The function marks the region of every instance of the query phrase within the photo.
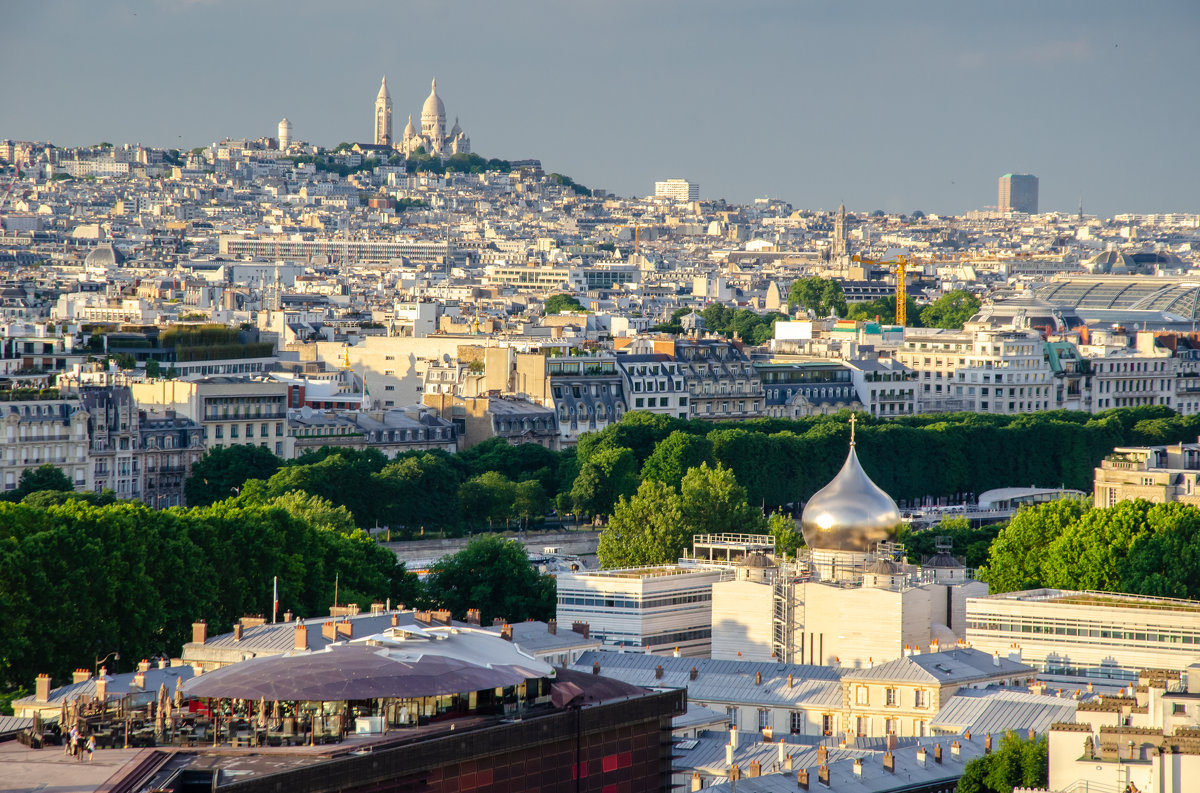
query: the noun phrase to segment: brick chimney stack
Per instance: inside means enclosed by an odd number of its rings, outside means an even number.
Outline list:
[[[207,634],[207,626],[206,621],[200,620],[192,624],[192,643],[202,644],[205,643]]]
[[[796,778],[798,788],[804,790],[809,790],[809,774],[807,769],[802,769],[797,771]]]
[[[936,763],[941,764],[943,760],[942,759],[942,748],[940,743],[934,745],[934,759]]]
[[[590,638],[590,626],[588,622],[580,621],[574,621],[572,625],[572,631],[581,635],[585,638]]]
[[[698,676],[698,667],[693,666],[689,673],[689,679],[694,682]]]
[[[294,629],[294,645],[293,649],[298,650],[302,650],[307,649],[308,637],[308,627],[302,623],[296,622]]]
[[[36,678],[35,687],[35,698],[37,702],[48,702],[50,697],[51,683],[50,675],[42,673]]]
[[[151,664],[148,659],[144,659],[139,662],[138,667],[138,671],[144,673],[150,670]]]
[[[557,635],[557,623],[556,619],[552,618],[547,622],[547,630],[550,635]]]
[[[506,623],[501,626],[500,636],[504,639],[511,642],[513,639],[513,629],[511,624]]]
[[[663,675],[663,668],[661,664],[656,666],[655,673],[655,679],[661,679]]]
[[[72,683],[76,684],[88,681],[91,677],[91,672],[85,669],[80,668],[75,670],[73,673]]]
[[[473,608],[467,610],[466,621],[469,625],[480,626],[481,622],[481,613],[479,609]]]
[[[103,704],[107,698],[107,688],[108,682],[105,678],[101,677],[97,679],[96,686],[96,698]]]
[[[598,661],[593,663],[592,671],[594,675],[599,675],[600,671],[600,665]]]

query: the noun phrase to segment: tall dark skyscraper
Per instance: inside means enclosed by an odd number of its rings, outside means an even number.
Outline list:
[[[998,201],[998,211],[1003,212],[1015,211],[1033,214],[1038,213],[1038,178],[1030,174],[1016,174],[1008,173],[999,178]]]

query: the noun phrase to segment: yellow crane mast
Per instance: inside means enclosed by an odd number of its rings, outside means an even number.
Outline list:
[[[890,267],[894,269],[896,282],[895,287],[896,304],[895,317],[896,324],[902,327],[906,327],[907,309],[906,275],[907,268],[911,262],[904,256],[898,256],[892,260],[882,261],[870,259],[856,255],[852,255],[851,260],[858,263]]]

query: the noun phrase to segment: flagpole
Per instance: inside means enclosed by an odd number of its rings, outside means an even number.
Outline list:
[[[277,621],[278,603],[278,576],[273,576],[273,600],[272,621],[273,625]]]

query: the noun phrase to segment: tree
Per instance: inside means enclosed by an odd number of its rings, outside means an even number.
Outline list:
[[[146,362],[146,375],[150,378],[158,378],[162,376],[162,368],[160,362],[154,359],[148,359]]]
[[[463,516],[472,527],[486,522],[490,527],[494,521],[503,521],[512,515],[516,494],[516,488],[513,482],[497,471],[489,471],[469,479],[459,487],[458,495]]]
[[[892,322],[896,315],[896,298],[894,294],[881,297],[871,301],[856,303],[851,306],[846,314],[847,318],[862,321],[869,321],[878,318],[884,322]],[[906,298],[907,308],[907,327],[921,327],[921,316],[914,298],[910,295]]]
[[[805,545],[803,536],[799,530],[795,519],[783,513],[775,512],[770,515],[767,521],[767,531],[775,540],[775,547],[776,555],[780,557],[794,557],[798,548]]]
[[[51,464],[47,463],[35,468],[26,469],[21,475],[16,489],[12,492],[13,500],[20,500],[35,492],[48,491],[70,492],[74,490],[74,485],[62,470]]]
[[[670,485],[654,480],[644,480],[632,497],[621,496],[615,508],[611,519],[598,538],[597,555],[602,567],[608,569],[674,563],[690,543],[691,533],[685,524],[680,496]]]
[[[967,762],[958,784],[958,793],[1010,793],[1015,787],[1040,788],[1048,784],[1049,771],[1048,738],[1043,735],[1031,741],[1022,739],[1011,731],[1005,733],[997,750]]]
[[[583,307],[579,300],[570,294],[562,293],[549,296],[545,301],[544,308],[546,315],[567,312],[583,311]]]
[[[208,450],[203,457],[192,466],[190,475],[185,483],[185,495],[190,506],[206,506],[234,496],[239,488],[249,479],[269,479],[279,468],[282,461],[267,449],[259,446],[237,445],[228,447],[216,447]]]
[[[1046,550],[1089,508],[1085,501],[1077,499],[1061,499],[1036,506],[1022,507],[1005,528],[1001,530],[989,550],[987,565],[979,569],[977,576],[988,583],[993,592],[1009,592],[1046,586],[1049,576]]]
[[[822,318],[831,314],[840,316],[845,314],[847,307],[842,287],[838,281],[817,276],[811,276],[794,281],[789,288],[788,300],[789,304],[799,306]]]
[[[762,533],[766,528],[766,520],[760,510],[749,505],[746,500],[746,491],[738,483],[732,471],[720,464],[710,468],[707,463],[702,463],[700,467],[689,470],[682,479],[680,490],[680,503],[684,521],[690,535],[730,533]]]
[[[708,438],[682,432],[677,430],[658,443],[643,465],[641,471],[642,480],[649,479],[665,483],[675,488],[679,487],[687,471],[706,462],[713,462],[713,444]]]
[[[371,478],[371,486],[379,491],[379,499],[386,504],[378,517],[382,523],[396,528],[403,527],[414,529],[421,527],[444,529],[458,525],[460,517],[458,494],[460,479],[452,464],[444,456],[431,453],[424,453],[418,456],[408,456],[397,459]]]
[[[964,323],[977,313],[980,307],[980,300],[970,293],[963,290],[954,290],[947,293],[922,310],[920,314],[920,322],[924,327],[950,329],[961,329]]]
[[[579,473],[572,487],[571,496],[577,512],[586,515],[609,514],[620,497],[632,494],[637,488],[637,462],[631,449],[622,447],[601,449],[581,465]]]
[[[512,513],[514,517],[523,518],[526,526],[535,517],[543,515],[548,508],[549,502],[545,490],[540,482],[536,478],[516,483]]]
[[[530,563],[523,545],[491,534],[472,539],[464,549],[435,563],[427,579],[425,597],[430,604],[450,610],[456,618],[465,619],[468,610],[474,608],[480,611],[482,625],[490,624],[496,616],[513,623],[529,619],[548,620],[554,616],[556,607],[556,588],[552,577],[539,574]]]

